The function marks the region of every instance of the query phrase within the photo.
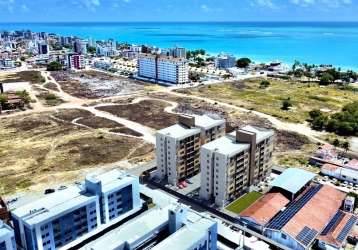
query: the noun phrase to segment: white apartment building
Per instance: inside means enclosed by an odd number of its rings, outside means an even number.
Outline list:
[[[189,82],[189,67],[186,58],[176,58],[169,56],[165,56],[150,54],[140,54],[138,60],[138,65],[139,69],[138,72],[138,76],[155,80],[177,84],[183,84]]]
[[[200,197],[205,200],[214,200],[216,205],[221,207],[243,195],[253,185],[265,179],[266,176],[270,174],[271,170],[271,162],[273,146],[273,139],[274,135],[273,131],[249,126],[243,128],[206,144],[201,147],[200,153],[201,175],[201,180]]]
[[[0,222],[0,250],[17,250],[15,241],[14,232],[12,228],[4,223],[1,219]]]
[[[179,116],[179,123],[161,130],[156,133],[156,155],[158,170],[157,177],[161,179],[167,179],[168,183],[175,185],[179,182],[200,173],[200,159],[199,155],[200,151],[200,146],[204,143],[215,139],[225,134],[225,120],[211,117],[207,115],[199,116]]]

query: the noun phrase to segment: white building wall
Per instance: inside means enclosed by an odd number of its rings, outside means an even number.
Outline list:
[[[177,143],[176,139],[168,137],[167,140],[167,156],[168,176],[168,183],[172,185],[177,185],[177,175],[178,177],[177,168],[177,151],[176,153],[177,147]]]
[[[214,186],[215,204],[220,207],[225,205],[225,202],[227,198],[228,178],[228,173],[227,173],[229,162],[229,158],[228,156],[217,153],[215,153],[214,158]]]
[[[214,184],[214,163],[213,152],[210,150],[203,148],[201,148],[200,152],[201,182],[200,192],[199,194],[201,199],[208,200],[213,196]]]

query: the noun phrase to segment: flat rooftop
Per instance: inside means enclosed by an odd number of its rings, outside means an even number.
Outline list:
[[[274,131],[270,129],[263,128],[250,125],[248,125],[241,128],[239,129],[242,130],[243,130],[251,132],[256,134],[256,142],[258,143],[273,136],[274,136]]]
[[[89,179],[96,182],[96,181],[100,181],[102,185],[102,192],[105,193],[112,190],[116,188],[118,188],[138,179],[138,177],[125,173],[125,172],[114,169],[114,170],[101,174],[91,174],[87,175],[86,179]]]
[[[187,221],[185,225],[173,234],[157,245],[152,248],[154,250],[165,249],[176,250],[191,249],[191,247],[207,234],[208,229],[216,223],[216,222],[210,219],[200,215],[194,212],[189,210],[187,216]]]
[[[7,237],[13,234],[13,232],[11,228],[2,221],[0,219],[0,238],[5,237]]]
[[[294,194],[296,193],[309,182],[316,176],[315,174],[301,169],[295,168],[288,168],[274,180],[270,183],[270,186],[274,187],[278,187],[290,192]]]
[[[155,208],[143,214],[124,224],[119,228],[112,232],[100,238],[94,242],[89,244],[89,249],[115,249],[120,246],[126,242],[132,244],[139,240],[148,234],[152,233],[152,232],[168,223],[168,209]]]
[[[208,129],[225,124],[225,120],[218,117],[211,116],[207,115],[190,115],[193,116],[195,119],[195,126],[206,129]]]
[[[158,131],[157,133],[160,134],[174,138],[179,140],[197,134],[198,134],[202,131],[198,128],[189,128],[183,125],[179,124],[176,124]]]
[[[40,223],[64,213],[70,209],[77,206],[94,201],[98,198],[96,196],[85,192],[81,187],[77,186],[71,186],[66,189],[61,191],[57,191],[54,193],[46,195],[45,197],[25,205],[17,209],[12,212],[15,216],[20,218],[29,225],[34,225]]]
[[[207,150],[215,151],[221,154],[232,156],[250,148],[250,144],[246,143],[240,143],[236,141],[236,136],[231,134],[227,134],[227,135],[221,137],[215,140],[203,145],[202,148],[209,149]]]

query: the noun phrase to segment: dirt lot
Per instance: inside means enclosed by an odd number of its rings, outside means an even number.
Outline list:
[[[12,193],[26,189],[37,190],[37,188],[49,185],[59,184],[64,179],[68,181],[79,176],[82,169],[89,169],[98,167],[98,165],[114,163],[122,160],[139,161],[143,159],[152,159],[153,155],[153,145],[145,143],[140,139],[104,133],[97,130],[77,126],[65,121],[61,122],[58,117],[53,118],[54,113],[31,114],[13,118],[4,118],[0,119],[0,159],[0,191],[4,193]],[[61,117],[70,119],[78,115],[77,110]]]
[[[112,96],[129,94],[140,91],[144,89],[145,83],[131,79],[114,76],[105,73],[94,71],[83,71],[78,73],[63,71],[59,71],[55,72],[51,72],[51,74],[60,85],[63,90],[69,94],[81,98],[87,98],[91,99],[108,97]]]
[[[168,103],[162,101],[152,100],[144,100],[137,103],[131,104],[109,105],[110,106],[97,107],[96,109],[103,111],[108,112],[114,115],[142,124],[142,125],[156,129],[161,129],[167,127],[176,123],[177,119],[177,115],[171,114],[164,111],[165,107],[169,107]]]
[[[59,119],[70,123],[74,121],[79,124],[95,129],[106,129],[110,132],[117,133],[126,134],[139,137],[141,134],[126,127],[116,122],[102,117],[98,117],[94,115],[90,112],[85,110],[79,109],[64,109],[57,111],[53,116]]]
[[[4,83],[21,82],[29,82],[32,84],[40,84],[44,82],[44,80],[42,76],[41,75],[40,71],[22,71],[20,72],[12,73],[8,74],[0,75],[0,81]]]

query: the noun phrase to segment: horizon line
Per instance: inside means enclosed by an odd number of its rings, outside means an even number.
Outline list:
[[[306,20],[298,21],[292,21],[294,20],[288,21],[281,20],[271,21],[262,21],[264,20],[256,21],[247,21],[234,20],[232,21],[32,21],[10,22],[0,22],[0,24],[46,24],[67,23],[358,23],[358,20],[352,21],[330,21],[326,20],[318,21],[317,20],[313,21]]]

